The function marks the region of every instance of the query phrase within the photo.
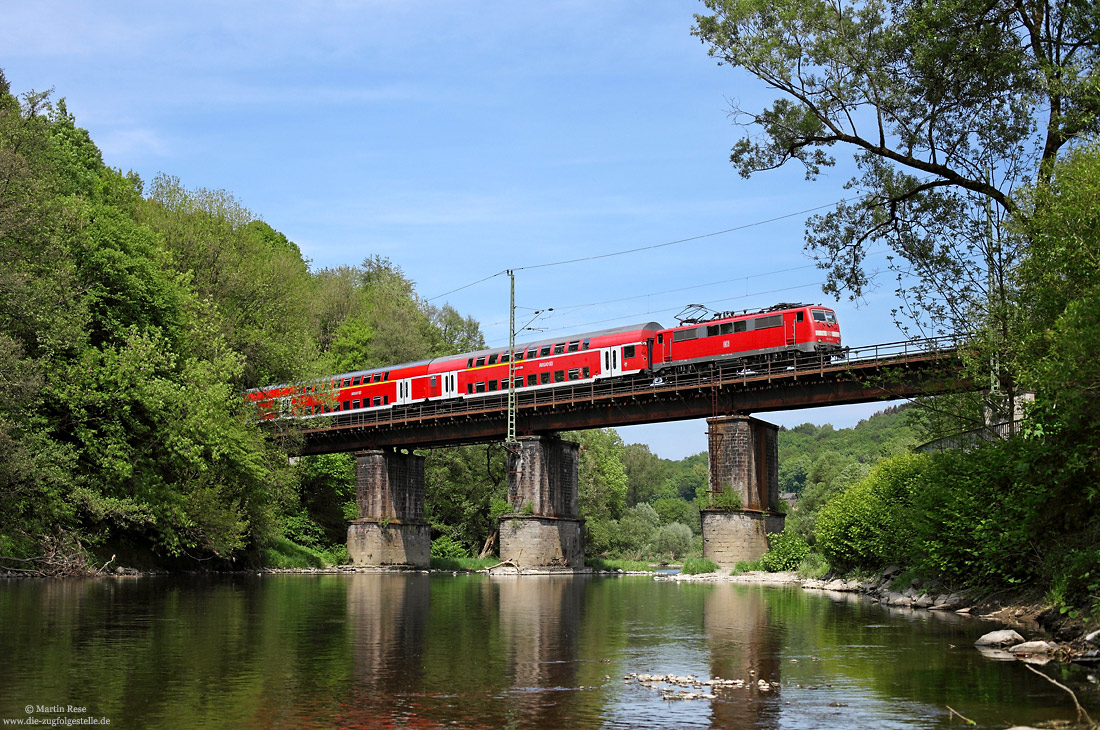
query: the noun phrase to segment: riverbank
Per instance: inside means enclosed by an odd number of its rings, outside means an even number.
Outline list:
[[[1071,661],[1093,666],[1100,666],[1100,630],[1076,617],[1063,615],[1055,609],[1027,594],[974,596],[965,592],[942,589],[938,583],[923,584],[915,578],[903,590],[897,585],[901,570],[893,567],[870,579],[847,579],[841,578],[803,579],[793,572],[770,573],[759,571],[731,574],[725,571],[692,575],[681,574],[656,576],[657,581],[729,583],[781,586],[798,586],[807,591],[862,595],[872,602],[893,608],[947,613],[1001,623],[1005,628],[1018,631],[1021,637],[1018,643],[1040,641],[1047,645],[1034,653],[984,652],[991,658],[1001,660],[1019,659],[1039,663],[1050,660]]]

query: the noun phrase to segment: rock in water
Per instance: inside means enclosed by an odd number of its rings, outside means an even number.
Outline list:
[[[1057,649],[1057,645],[1044,641],[1029,641],[1012,646],[1008,651],[1013,654],[1045,655],[1054,653]]]
[[[1005,629],[987,633],[981,637],[975,642],[975,646],[984,646],[1001,647],[1019,644],[1023,642],[1024,638],[1014,630],[1010,629]]]

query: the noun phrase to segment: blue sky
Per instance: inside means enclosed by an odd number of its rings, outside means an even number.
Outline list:
[[[315,268],[357,263],[373,253],[391,258],[428,299],[512,267],[517,272],[517,305],[556,310],[538,322],[547,333],[564,334],[653,319],[669,326],[684,303],[700,302],[721,310],[760,307],[783,301],[823,302],[836,307],[847,345],[901,340],[889,317],[893,288],[888,277],[861,302],[831,301],[820,292],[821,275],[803,253],[803,211],[837,201],[852,170],[840,149],[841,165],[811,183],[796,166],[743,179],[728,164],[729,149],[742,133],[729,116],[730,99],[760,107],[773,97],[763,85],[738,71],[718,66],[690,31],[694,15],[705,7],[693,2],[401,2],[5,3],[8,33],[0,62],[15,92],[54,88],[101,148],[108,165],[138,172],[147,182],[160,172],[179,177],[185,186],[228,189],[250,210],[296,242]],[[479,320],[490,344],[507,343],[508,278],[499,276],[438,299]],[[625,440],[648,443],[662,457],[677,458],[706,449],[705,422],[694,421],[620,429]],[[787,426],[809,421],[848,427],[881,407],[873,404],[761,416]],[[560,266],[524,267],[670,242],[779,218],[785,219],[634,254]]]

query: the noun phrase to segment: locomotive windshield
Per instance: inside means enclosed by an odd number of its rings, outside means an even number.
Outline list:
[[[820,322],[825,322],[829,324],[836,324],[836,319],[834,313],[830,311],[822,310],[813,310],[812,315],[814,320]]]

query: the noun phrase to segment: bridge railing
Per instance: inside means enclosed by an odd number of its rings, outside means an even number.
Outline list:
[[[552,408],[580,403],[677,391],[709,389],[797,378],[815,374],[839,373],[856,368],[863,370],[900,361],[920,361],[943,357],[955,351],[960,343],[956,337],[939,337],[919,340],[907,340],[845,349],[839,352],[809,355],[800,353],[775,353],[749,361],[742,360],[722,362],[704,370],[684,369],[667,369],[656,375],[649,373],[613,379],[603,379],[582,383],[565,382],[554,388],[517,391],[517,408],[521,411],[536,408]],[[303,419],[298,424],[305,433],[399,425],[453,417],[497,417],[507,410],[507,390],[492,394],[427,401],[384,409]]]

